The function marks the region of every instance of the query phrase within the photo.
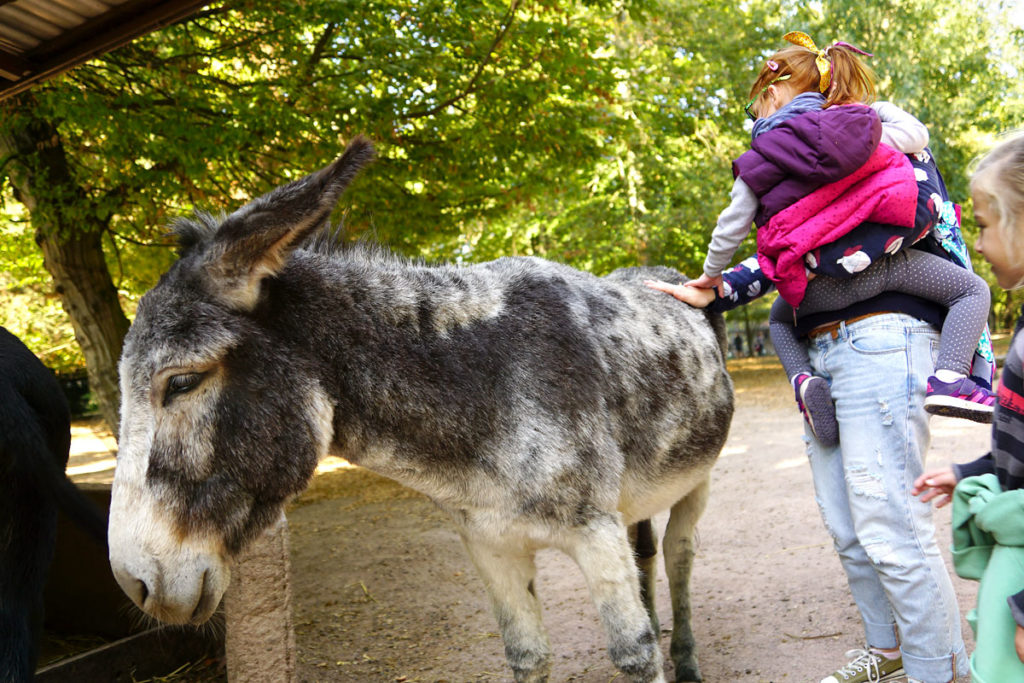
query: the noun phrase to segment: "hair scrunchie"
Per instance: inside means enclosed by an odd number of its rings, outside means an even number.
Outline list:
[[[831,74],[832,70],[830,62],[826,55],[824,50],[819,49],[809,35],[801,31],[791,31],[784,35],[783,39],[789,42],[807,49],[816,53],[815,62],[820,76],[819,81],[819,92],[825,93],[829,86],[831,81]]]
[[[820,76],[819,81],[819,92],[825,93],[831,84],[833,72],[832,65],[827,53],[833,47],[840,46],[869,57],[874,55],[843,41],[837,41],[824,50],[819,49],[809,35],[801,31],[792,31],[783,36],[784,40],[807,49],[816,53],[815,62]]]

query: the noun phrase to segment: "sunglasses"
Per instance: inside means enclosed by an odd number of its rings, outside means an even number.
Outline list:
[[[785,81],[791,78],[792,74],[785,74],[772,80],[744,107],[744,111],[751,121],[756,121],[758,117],[752,112],[751,108],[767,91],[770,86],[778,82]]]

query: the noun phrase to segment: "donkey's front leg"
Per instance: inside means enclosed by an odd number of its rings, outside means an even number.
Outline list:
[[[573,530],[565,549],[581,568],[609,639],[609,653],[614,665],[634,681],[642,683],[664,683],[663,659],[649,615],[641,600],[637,568],[627,536],[627,531],[619,515],[615,513],[596,517],[582,527]]]
[[[550,645],[542,624],[541,608],[535,593],[534,579],[536,571],[533,551],[517,547],[513,544],[503,547],[494,542],[473,538],[463,532],[463,541],[472,560],[483,580],[502,634],[506,657],[517,683],[543,683],[547,681],[551,665]]]
[[[694,544],[696,524],[706,506],[709,489],[709,481],[698,486],[673,506],[663,540],[663,548],[673,611],[673,629],[670,652],[675,667],[676,681],[702,681],[696,654],[696,647],[691,625],[692,614],[689,585],[695,551]]]

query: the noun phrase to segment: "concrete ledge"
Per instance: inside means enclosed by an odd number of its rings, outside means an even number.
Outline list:
[[[277,523],[265,532],[233,566],[231,582],[223,601],[227,624],[226,654],[229,683],[254,683],[268,681],[290,683],[296,680],[296,650],[292,608],[288,530],[286,517],[282,514]]]

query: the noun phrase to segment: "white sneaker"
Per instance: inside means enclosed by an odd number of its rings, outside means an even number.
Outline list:
[[[846,652],[846,657],[851,660],[838,670],[820,681],[820,683],[871,683],[894,682],[904,676],[901,657],[891,660],[880,654],[861,649],[855,649]]]

